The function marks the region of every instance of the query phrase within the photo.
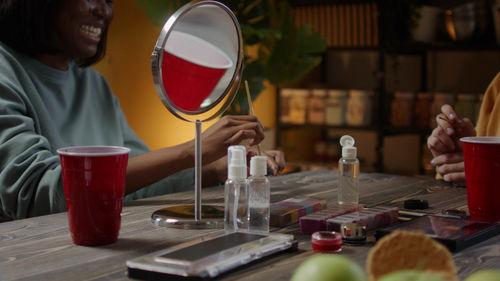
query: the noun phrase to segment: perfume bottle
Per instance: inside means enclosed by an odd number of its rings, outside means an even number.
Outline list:
[[[255,156],[251,158],[250,165],[250,176],[248,179],[248,221],[249,225],[248,230],[251,232],[262,232],[266,233],[269,232],[270,206],[270,182],[266,176],[267,170],[267,156]]]
[[[359,200],[359,189],[358,185],[359,165],[359,161],[357,158],[357,150],[354,146],[355,141],[350,135],[345,135],[340,138],[340,143],[342,147],[342,156],[339,160],[339,164],[338,201],[339,204],[358,204]]]

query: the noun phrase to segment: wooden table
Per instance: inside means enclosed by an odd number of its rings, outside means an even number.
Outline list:
[[[161,249],[205,235],[214,230],[191,230],[169,229],[155,226],[150,219],[152,212],[167,205],[192,202],[193,192],[185,192],[136,201],[126,205],[123,210],[120,236],[117,243],[100,247],[85,247],[73,245],[69,234],[66,213],[62,213],[3,223],[0,224],[0,280],[128,280],[127,274],[126,261]],[[372,173],[360,175],[360,202],[368,206],[383,204],[401,207],[406,198],[428,199],[430,207],[427,211],[431,213],[437,213],[444,209],[466,209],[466,189],[456,188],[428,177],[410,177]],[[299,252],[285,253],[252,265],[246,266],[223,276],[222,280],[289,280],[297,266],[307,258],[315,254],[311,249],[310,236],[300,234],[297,224],[276,231],[295,234],[299,242]],[[326,199],[332,203],[336,201],[337,187],[337,172],[323,170],[292,174],[271,178],[272,203],[292,197],[307,196]],[[479,269],[500,267],[500,234],[477,245],[466,249],[454,255],[459,276],[462,280],[471,273]],[[341,255],[351,258],[363,267],[370,247],[376,243],[371,235],[364,246],[344,246]],[[203,189],[203,203],[223,203],[223,186]]]

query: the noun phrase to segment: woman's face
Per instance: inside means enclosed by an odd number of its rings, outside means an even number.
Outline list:
[[[59,0],[59,13],[56,15],[54,23],[55,28],[51,38],[58,56],[64,57],[68,60],[89,58],[95,55],[97,51],[99,42],[104,39],[104,34],[113,17],[112,1],[106,0]]]

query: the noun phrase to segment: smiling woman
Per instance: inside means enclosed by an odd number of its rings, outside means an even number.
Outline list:
[[[77,1],[60,1],[60,12],[54,17],[53,22],[54,27],[48,35],[51,41],[50,46],[52,52],[39,55],[38,59],[44,63],[55,68],[63,70],[67,69],[68,62],[72,60],[82,61],[82,65],[88,65],[90,58],[94,58],[98,59],[104,56],[106,45],[106,38],[108,27],[113,17],[112,5],[101,0],[79,0]]]
[[[108,28],[113,18],[113,9],[110,1],[98,0],[2,0],[0,9],[0,221],[64,211],[66,207],[62,186],[60,161],[56,151],[60,147],[100,145],[127,147],[131,149],[127,171],[125,192],[128,200],[193,189],[193,142],[189,141],[175,146],[151,151],[130,127],[106,79],[89,66],[104,58]],[[226,153],[228,146],[250,139],[250,146],[259,143],[263,138],[262,125],[254,116],[227,116],[203,132],[204,185],[212,185],[224,179],[227,161],[222,158]],[[270,165],[276,172],[284,163],[283,154],[273,151]]]

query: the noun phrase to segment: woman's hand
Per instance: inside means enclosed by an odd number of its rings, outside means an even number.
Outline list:
[[[284,153],[283,151],[275,150],[267,150],[269,151],[264,151],[262,155],[267,156],[267,160],[268,172],[270,172],[271,173],[267,175],[269,176],[276,176],[285,168],[286,164]],[[249,147],[251,148],[247,148],[247,160],[250,161],[251,157],[259,155],[258,154],[258,150],[254,147]]]
[[[227,154],[227,148],[232,145],[236,145],[240,144],[245,140],[249,140],[249,145],[256,145],[264,139],[264,130],[262,125],[258,119],[254,116],[244,115],[230,116],[228,115],[223,117],[217,122],[205,131],[202,136],[202,147],[203,155],[202,159],[204,163],[210,163],[222,157]]]

